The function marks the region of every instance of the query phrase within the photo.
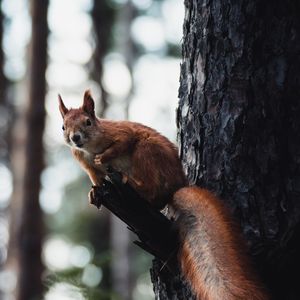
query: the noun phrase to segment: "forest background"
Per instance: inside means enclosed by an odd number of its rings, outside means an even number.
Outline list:
[[[100,211],[88,204],[87,195],[91,183],[71,156],[69,148],[64,144],[61,127],[62,122],[57,105],[57,93],[61,94],[68,108],[81,105],[84,90],[91,89],[95,99],[98,115],[114,119],[127,119],[140,122],[155,128],[175,142],[176,138],[175,113],[179,83],[180,53],[184,9],[182,0],[59,0],[41,1],[1,0],[0,25],[1,48],[0,53],[0,299],[22,299],[22,295],[42,295],[47,300],[90,299],[153,299],[153,295],[149,272],[152,258],[132,244],[133,238],[125,226],[104,209]]]

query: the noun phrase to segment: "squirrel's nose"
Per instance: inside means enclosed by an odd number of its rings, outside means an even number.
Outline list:
[[[77,143],[80,139],[81,138],[79,134],[74,134],[71,138],[74,143]]]

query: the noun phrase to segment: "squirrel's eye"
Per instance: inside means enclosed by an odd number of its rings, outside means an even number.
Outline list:
[[[64,132],[65,128],[64,125],[62,125],[62,129]]]
[[[91,126],[91,122],[90,119],[87,119],[86,121],[86,125],[89,126]]]

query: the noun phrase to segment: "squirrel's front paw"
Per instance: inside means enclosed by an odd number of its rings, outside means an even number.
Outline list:
[[[89,191],[88,195],[89,203],[91,204],[95,204],[96,200],[95,202],[95,194],[94,185],[90,191]]]
[[[94,205],[99,209],[101,206],[101,202],[99,201],[99,197],[96,197],[96,193],[97,193],[96,189],[100,187],[94,186],[93,185],[91,190],[90,190],[88,194],[89,202],[90,204]]]
[[[94,161],[95,165],[101,165],[102,163],[102,154],[97,154],[96,156],[95,154]]]

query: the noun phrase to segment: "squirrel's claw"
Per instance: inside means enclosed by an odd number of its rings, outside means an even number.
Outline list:
[[[95,165],[101,165],[102,163],[102,155],[100,154],[96,154],[98,155],[95,155],[94,161]]]
[[[96,188],[97,188],[96,186],[92,186],[92,187],[88,194],[89,202],[90,204],[95,205],[99,210],[101,207],[101,202],[99,201],[99,197],[96,197],[96,191],[97,193]]]

